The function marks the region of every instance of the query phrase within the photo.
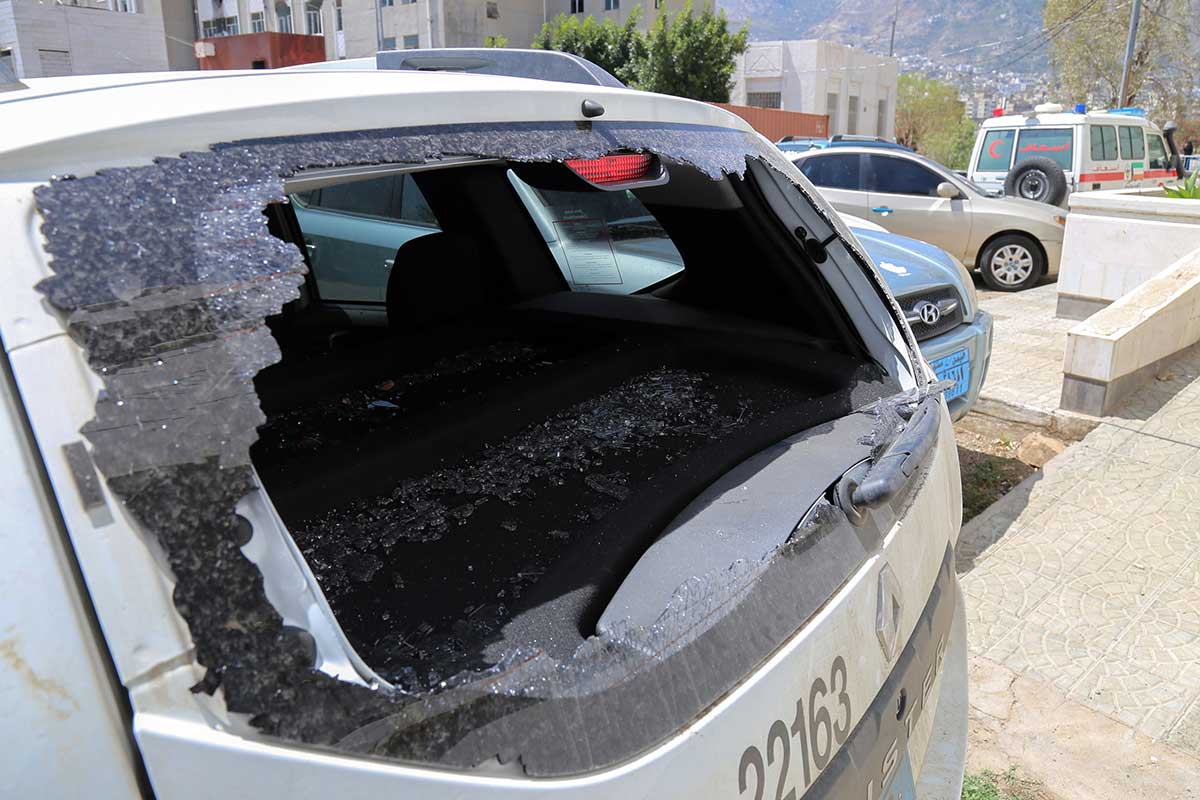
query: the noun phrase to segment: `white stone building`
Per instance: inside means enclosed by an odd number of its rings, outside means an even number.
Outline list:
[[[542,25],[559,14],[576,14],[623,22],[638,4],[629,0],[195,0],[201,38],[268,31],[324,36],[327,60],[372,56],[377,50],[441,47],[484,47],[487,37],[504,37],[508,47],[529,47]],[[644,5],[640,27],[648,31],[657,13],[655,6],[663,0],[651,0]]]
[[[8,64],[20,79],[80,74],[196,69],[197,62],[193,54],[194,18],[190,0],[77,0],[69,3],[45,2],[38,0],[0,0],[0,60]]]
[[[817,40],[788,41],[751,42],[746,52],[738,58],[730,103],[736,104],[829,115],[830,134],[871,135],[894,139],[899,59],[874,54],[844,45]]]

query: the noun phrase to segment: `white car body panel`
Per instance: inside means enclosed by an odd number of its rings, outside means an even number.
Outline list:
[[[905,517],[825,607],[751,675],[699,719],[671,739],[623,766],[576,778],[538,781],[408,766],[297,746],[259,735],[243,718],[226,713],[222,699],[190,692],[203,671],[194,664],[190,636],[172,601],[172,581],[157,546],[144,539],[102,481],[103,507],[84,508],[62,447],[83,440],[79,430],[92,416],[100,383],[33,285],[50,274],[31,190],[55,173],[89,174],[105,167],[143,164],[220,141],[345,130],[475,122],[578,121],[582,99],[606,104],[605,121],[664,121],[750,130],[740,119],[706,104],[625,90],[504,78],[439,74],[255,72],[195,76],[160,75],[30,80],[31,93],[0,98],[0,112],[9,102],[26,102],[19,124],[0,129],[0,253],[8,265],[9,286],[0,296],[0,334],[119,680],[133,701],[133,735],[159,798],[203,798],[246,795],[287,798],[373,797],[406,793],[424,798],[501,797],[553,792],[562,797],[737,796],[738,759],[746,745],[763,746],[768,726],[820,677],[828,678],[832,658],[844,656],[855,721],[872,702],[892,667],[875,637],[878,574],[886,562],[905,579],[900,638],[907,642],[923,610],[947,548],[958,535],[961,505],[956,448],[944,401],[935,464]],[[14,712],[0,726],[7,737],[44,723],[54,742],[39,751],[27,774],[30,790],[75,795],[45,754],[88,733],[88,760],[67,759],[76,778],[112,797],[136,796],[136,771],[112,729],[125,725],[111,706],[89,704],[75,720],[49,721],[36,693],[9,690],[8,678],[0,687]],[[36,611],[11,603],[0,614],[0,643],[15,633],[36,649],[25,661],[86,697],[96,694],[101,653],[68,654],[56,631],[82,626],[81,600],[64,587]],[[270,598],[287,620],[310,627],[326,654],[347,646],[301,558],[289,580],[291,596]],[[913,769],[924,786],[932,779],[921,771],[938,718],[929,707],[914,732]],[[0,586],[51,556],[41,544],[20,550],[0,570]],[[15,505],[23,529],[51,531],[48,507],[35,504]],[[368,669],[352,653],[321,668],[349,680],[370,680]],[[12,449],[14,410],[0,406],[0,453]],[[961,782],[961,759],[942,771],[947,792]],[[950,655],[965,646],[960,603]],[[257,554],[289,571],[286,553],[276,550]],[[180,80],[194,83],[186,104],[179,104],[175,90]],[[794,759],[790,782],[801,795],[800,771]],[[778,773],[767,768],[766,787],[773,790]],[[336,116],[322,104],[338,99]]]

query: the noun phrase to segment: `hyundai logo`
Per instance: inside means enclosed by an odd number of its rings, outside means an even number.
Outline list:
[[[914,311],[923,323],[929,326],[937,325],[941,317],[941,312],[936,304],[924,300],[917,303],[914,307]]]

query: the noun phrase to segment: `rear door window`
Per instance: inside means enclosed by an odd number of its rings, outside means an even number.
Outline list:
[[[977,163],[977,171],[995,171],[1004,172],[1008,170],[1011,162],[1013,141],[1015,136],[1015,131],[1011,129],[989,130],[985,136],[981,147]]]
[[[800,162],[799,167],[802,173],[817,186],[827,188],[856,191],[862,190],[860,159],[859,154],[831,154],[811,157]]]
[[[873,154],[869,156],[871,165],[871,176],[870,191],[882,193],[924,196],[936,196],[937,185],[942,182],[943,178],[922,165],[907,159]]]
[[[1066,171],[1072,170],[1072,149],[1073,132],[1071,128],[1031,128],[1022,130],[1019,134],[1015,164],[1032,157],[1048,157]]]
[[[1156,134],[1147,134],[1146,138],[1149,160],[1148,169],[1157,170],[1170,169],[1170,164],[1168,155],[1162,138]]]
[[[1090,156],[1092,161],[1109,161],[1118,159],[1118,151],[1116,131],[1113,126],[1101,125],[1093,125],[1089,127],[1090,145]]]
[[[1145,158],[1145,149],[1142,128],[1135,126],[1119,126],[1119,134],[1120,156],[1122,160],[1139,159]]]
[[[545,240],[570,288],[575,291],[627,294],[639,292],[670,279],[684,270],[683,258],[660,223],[631,191],[574,191],[535,189],[509,171],[508,177]]]
[[[320,299],[331,303],[381,305],[385,303],[387,286],[398,249],[408,240],[440,230],[437,221],[411,175],[391,175],[367,180],[352,180],[293,195],[292,200],[305,243]]]

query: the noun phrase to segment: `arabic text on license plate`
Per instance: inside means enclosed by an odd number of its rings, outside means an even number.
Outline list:
[[[930,364],[939,380],[949,380],[954,382],[954,386],[945,392],[945,400],[951,400],[966,394],[969,388],[970,376],[970,366],[968,350],[964,348],[934,361]]]

